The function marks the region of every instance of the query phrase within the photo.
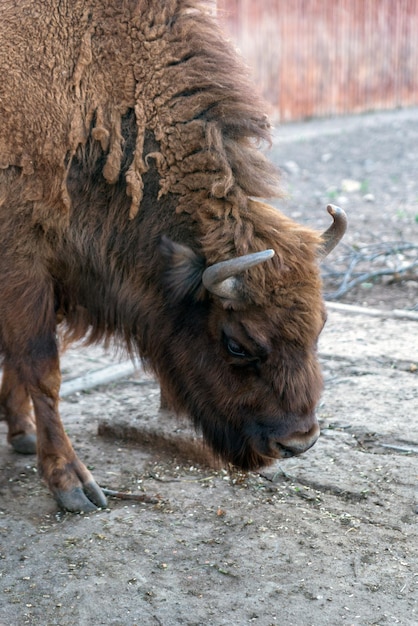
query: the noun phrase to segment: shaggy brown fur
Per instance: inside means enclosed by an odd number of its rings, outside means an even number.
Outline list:
[[[5,366],[0,402],[9,425],[9,440],[18,452],[32,451],[35,424],[29,410],[29,396],[34,406],[40,470],[60,505],[71,510],[88,510],[106,502],[100,490],[74,452],[58,417],[59,367],[55,335],[57,316],[64,321],[67,338],[87,337],[89,341],[117,339],[132,353],[138,353],[159,375],[167,400],[177,411],[188,413],[218,455],[243,467],[257,467],[277,457],[302,452],[318,436],[314,411],[321,389],[321,377],[314,350],[324,317],[316,255],[321,238],[253,198],[280,193],[275,172],[255,145],[269,136],[268,124],[243,67],[203,3],[195,0],[73,0],[69,2],[21,0],[18,4],[2,1],[0,11],[0,284],[0,346]],[[202,272],[208,264],[270,247],[276,251],[274,258],[240,275],[240,300],[223,300],[202,288]]]
[[[250,148],[250,139],[268,137],[268,125],[238,60],[205,10],[205,3],[191,0],[93,1],[75,0],[69,2],[21,0],[17,9],[13,3],[1,3],[0,64],[3,70],[0,85],[0,166],[3,170],[13,166],[20,168],[26,179],[21,199],[31,201],[42,217],[48,209],[55,224],[57,208],[67,212],[70,206],[66,180],[74,153],[92,136],[107,154],[102,173],[109,183],[115,183],[120,173],[123,144],[121,132],[122,117],[130,109],[134,110],[137,132],[132,161],[126,175],[128,195],[132,198],[130,216],[134,216],[141,202],[143,185],[142,178],[150,158],[156,158],[161,179],[160,193],[208,190],[208,175],[211,171],[210,189],[215,196],[222,197],[238,182],[243,190],[254,195],[269,196],[274,189],[273,177],[268,181],[269,166],[257,151]],[[162,149],[153,155],[143,155],[144,133],[147,128],[153,131]]]

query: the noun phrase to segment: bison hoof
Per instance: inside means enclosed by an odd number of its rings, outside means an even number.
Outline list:
[[[83,487],[77,487],[69,491],[58,490],[54,491],[54,495],[57,502],[62,509],[72,512],[81,512],[88,513],[97,510],[97,508],[106,508],[107,504],[107,500],[100,487],[94,481],[84,485]]]
[[[36,454],[36,436],[33,432],[32,434],[24,434],[16,435],[12,437],[10,442],[15,452],[22,454]]]

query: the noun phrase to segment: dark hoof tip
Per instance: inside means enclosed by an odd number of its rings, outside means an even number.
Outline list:
[[[14,436],[11,440],[11,444],[15,452],[22,454],[36,454],[36,434],[22,434]]]
[[[75,488],[69,491],[57,490],[54,492],[55,498],[61,508],[70,512],[77,513],[77,512],[88,513],[95,511],[99,508],[105,508],[107,505],[107,499],[97,484],[93,482],[84,486],[84,489],[80,487]]]

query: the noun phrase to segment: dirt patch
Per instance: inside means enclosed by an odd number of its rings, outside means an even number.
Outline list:
[[[159,495],[158,505],[111,499],[107,510],[85,516],[61,513],[37,475],[35,458],[15,455],[7,445],[5,424],[0,422],[0,624],[41,626],[87,624],[120,626],[231,625],[358,626],[415,625],[418,621],[417,475],[418,471],[418,381],[417,322],[331,312],[319,348],[327,384],[318,411],[323,434],[315,447],[302,457],[277,464],[263,472],[246,474],[213,467],[180,444],[169,452],[149,441],[147,446],[98,436],[98,423],[105,421],[139,426],[159,415],[159,422],[182,437],[181,426],[159,410],[159,388],[152,378],[140,374],[85,392],[76,392],[62,400],[62,416],[74,445],[101,485],[114,489]],[[328,201],[344,203],[350,218],[349,244],[358,245],[388,238],[418,243],[416,164],[418,160],[418,110],[283,127],[272,153],[278,164],[287,167],[286,182],[291,196],[284,206],[289,215],[323,229],[328,223],[324,208]],[[391,284],[374,283],[351,292],[344,300],[388,308],[416,307],[417,279]],[[62,361],[65,379],[111,364],[114,357],[98,350],[69,350]],[[343,193],[343,180],[360,181],[364,188]]]

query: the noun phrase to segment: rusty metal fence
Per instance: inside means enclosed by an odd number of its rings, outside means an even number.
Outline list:
[[[251,68],[265,98],[272,105],[272,115],[282,121],[295,120],[311,117],[393,108],[418,104],[418,0],[217,0],[218,16]]]

